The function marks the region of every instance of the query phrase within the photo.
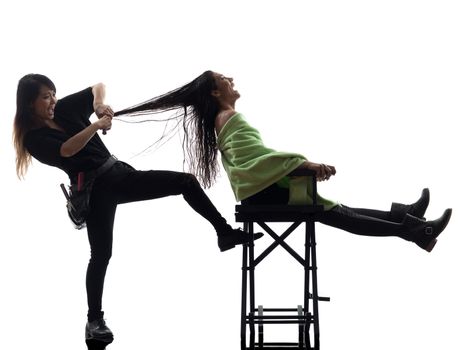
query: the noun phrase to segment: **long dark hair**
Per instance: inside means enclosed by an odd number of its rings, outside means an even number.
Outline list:
[[[217,159],[217,149],[215,129],[215,118],[219,111],[219,106],[217,101],[211,92],[217,88],[212,71],[206,71],[189,83],[181,87],[161,95],[129,108],[116,112],[114,116],[134,116],[159,113],[167,111],[181,110],[180,118],[183,118],[182,122],[184,134],[183,142],[184,158],[188,161],[189,171],[195,175],[199,180],[204,188],[210,187],[214,182],[219,171]]]
[[[41,86],[44,86],[56,92],[55,84],[46,76],[39,74],[28,74],[19,80],[17,89],[16,106],[16,112],[13,125],[13,142],[16,152],[16,171],[19,178],[23,178],[27,171],[28,167],[31,162],[31,156],[24,146],[24,137],[28,131],[38,126],[35,118],[32,105],[39,95]]]

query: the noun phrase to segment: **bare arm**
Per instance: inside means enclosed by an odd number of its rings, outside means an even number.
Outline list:
[[[102,83],[98,83],[92,87],[92,91],[94,98],[93,103],[93,107],[95,112],[98,117],[99,118],[103,118],[102,117],[107,115],[111,117],[115,116],[114,115],[114,112],[110,106],[104,103],[106,90],[105,92],[105,85]]]
[[[70,157],[74,155],[84,148],[97,131],[101,129],[105,130],[110,128],[112,123],[112,118],[108,116],[105,116],[90,125],[63,143],[60,149],[60,155],[63,157]]]
[[[101,129],[106,130],[110,129],[112,122],[113,112],[110,106],[104,104],[105,94],[105,88],[104,84],[100,83],[92,86],[92,91],[94,98],[93,103],[93,107],[97,116],[98,116],[99,120],[93,123],[63,143],[60,149],[60,155],[63,157],[70,157],[74,155],[84,148],[97,131]]]

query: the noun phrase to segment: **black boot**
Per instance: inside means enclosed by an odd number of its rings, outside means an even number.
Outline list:
[[[431,252],[437,242],[437,238],[447,225],[451,217],[452,209],[446,209],[442,216],[438,219],[433,221],[425,221],[410,214],[406,215],[403,221],[403,226],[408,236],[406,238],[413,242],[426,251]]]
[[[398,203],[392,203],[391,209],[390,213],[392,221],[397,222],[402,222],[407,214],[414,216],[421,219],[425,219],[424,216],[429,203],[430,197],[429,188],[424,188],[419,199],[414,203],[409,205]]]
[[[250,234],[247,233],[240,229],[234,229],[230,228],[218,233],[218,245],[222,253],[223,252],[235,247],[235,245],[247,243],[250,241]],[[264,233],[253,233],[254,240],[262,237]]]
[[[105,343],[110,344],[113,340],[113,334],[111,330],[107,327],[105,322],[103,318],[101,318],[91,322],[87,322],[85,330],[85,335],[86,341],[96,341]]]

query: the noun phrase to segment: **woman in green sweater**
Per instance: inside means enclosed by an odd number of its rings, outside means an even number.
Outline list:
[[[206,71],[191,82],[179,88],[127,109],[117,112],[114,116],[152,114],[178,109],[182,111],[179,115],[182,120],[185,135],[183,144],[190,171],[197,176],[203,186],[208,187],[213,184],[219,170],[216,152],[221,151],[223,166],[228,176],[236,199],[242,203],[257,204],[310,204],[310,182],[305,178],[289,178],[288,174],[299,167],[315,170],[318,182],[326,180],[337,173],[333,165],[313,163],[300,154],[280,152],[265,147],[258,131],[249,125],[241,114],[235,110],[235,104],[241,95],[234,88],[233,79],[212,71]],[[450,220],[451,209],[446,209],[441,217],[432,221],[425,221],[424,215],[429,202],[429,189],[424,189],[421,196],[415,203],[407,205],[393,202],[390,211],[351,208],[318,196],[319,204],[323,204],[325,210],[318,219],[319,222],[359,235],[376,236],[396,236],[415,243],[423,249],[430,252],[436,243],[438,237]]]

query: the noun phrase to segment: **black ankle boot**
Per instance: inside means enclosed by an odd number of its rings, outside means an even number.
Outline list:
[[[398,203],[392,203],[390,214],[393,221],[398,222],[402,222],[407,214],[414,216],[421,219],[425,219],[424,216],[429,203],[430,197],[429,188],[424,188],[419,199],[414,203],[409,205]]]
[[[113,334],[111,330],[107,327],[105,322],[103,318],[101,318],[91,322],[87,322],[85,330],[85,336],[86,340],[93,340],[106,343],[111,343],[113,340]]]
[[[413,242],[426,251],[431,252],[437,242],[437,238],[447,225],[451,217],[452,209],[446,209],[442,216],[438,219],[433,221],[425,221],[410,214],[406,215],[403,221],[403,226],[407,234],[407,239]]]
[[[218,232],[218,245],[222,253],[223,252],[235,247],[235,245],[247,243],[250,241],[250,235],[240,229],[234,229],[230,228],[222,232]],[[262,237],[264,233],[253,233],[254,240]]]

